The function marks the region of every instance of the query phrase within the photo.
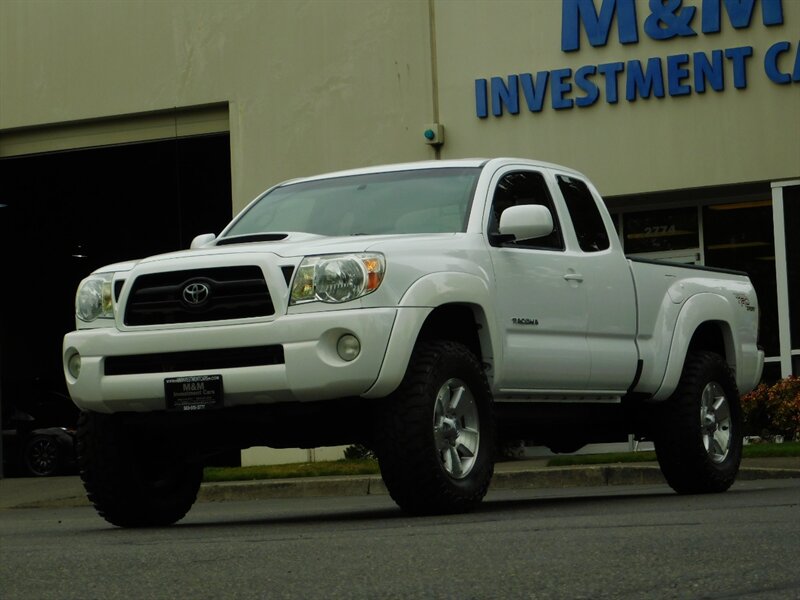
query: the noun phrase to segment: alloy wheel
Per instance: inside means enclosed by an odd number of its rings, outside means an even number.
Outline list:
[[[707,384],[703,390],[700,403],[700,422],[703,445],[714,463],[721,463],[727,458],[731,445],[731,430],[732,422],[730,406],[724,390],[721,385],[712,381]]]
[[[456,479],[462,479],[468,476],[475,464],[479,450],[480,438],[478,407],[472,394],[465,382],[459,379],[449,379],[440,388],[435,399],[433,426],[436,448],[441,465],[448,475]]]

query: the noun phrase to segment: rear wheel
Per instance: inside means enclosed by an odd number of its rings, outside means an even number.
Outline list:
[[[494,425],[491,396],[481,364],[467,348],[460,344],[447,341],[421,342],[414,351],[404,380],[381,414],[377,450],[381,473],[391,496],[402,509],[412,514],[430,514],[464,512],[476,506],[486,493],[493,473]]]
[[[738,473],[742,450],[742,419],[738,392],[732,372],[722,357],[715,353],[702,351],[689,353],[678,387],[672,397],[661,408],[661,417],[655,441],[657,457],[662,471],[669,485],[680,494],[724,492],[732,485]]]
[[[78,458],[81,477],[89,499],[101,516],[111,523],[123,527],[169,526],[184,517],[195,501],[202,477],[202,466],[175,455],[168,440],[132,440],[114,416],[88,412],[83,412],[78,421]]]

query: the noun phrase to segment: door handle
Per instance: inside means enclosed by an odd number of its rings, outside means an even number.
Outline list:
[[[584,278],[582,274],[576,273],[568,273],[563,276],[563,278],[568,281],[573,281],[582,282]]]

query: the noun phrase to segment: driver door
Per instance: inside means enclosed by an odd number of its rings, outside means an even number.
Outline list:
[[[588,326],[588,296],[579,279],[571,276],[578,272],[575,256],[566,249],[559,216],[546,174],[523,167],[506,167],[496,173],[491,187],[493,196],[487,223],[487,234],[496,283],[496,314],[498,330],[503,332],[502,359],[498,367],[496,386],[500,395],[531,391],[570,391],[587,389],[590,370],[590,355],[586,337]],[[509,207],[521,204],[539,204],[547,207],[553,216],[554,230],[549,236],[529,240],[509,239],[499,235],[498,225],[501,213]]]

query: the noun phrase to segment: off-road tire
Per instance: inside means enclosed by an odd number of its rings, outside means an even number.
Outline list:
[[[376,448],[382,477],[393,500],[407,513],[417,515],[466,512],[478,505],[486,494],[493,474],[495,445],[494,437],[495,427],[491,395],[481,363],[464,345],[448,341],[425,341],[419,343],[413,352],[405,377],[398,389],[386,402],[378,418]],[[455,408],[467,411],[453,429],[452,423],[459,419],[449,419],[448,430],[459,438],[446,441],[442,426],[435,428],[435,420],[442,421],[442,398],[441,393],[452,399],[460,395],[467,404]],[[475,445],[473,456],[466,454],[460,463],[461,453],[466,451],[465,446],[457,443],[463,434],[466,446]],[[442,443],[453,443],[453,450],[441,450]],[[474,434],[476,428],[479,433],[476,439]]]
[[[166,450],[168,446],[153,446],[146,440],[138,440],[128,435],[115,416],[83,411],[78,419],[77,452],[81,478],[89,499],[102,517],[110,523],[122,527],[142,527],[171,525],[184,517],[195,501],[202,477],[202,465],[172,456]]]
[[[658,461],[667,482],[679,494],[715,493],[727,490],[735,481],[741,461],[743,436],[742,419],[739,395],[733,374],[724,359],[716,353],[701,351],[688,353],[680,381],[673,395],[658,409],[660,417],[656,426],[655,445]],[[703,409],[703,405],[719,404],[720,408],[712,414]]]

